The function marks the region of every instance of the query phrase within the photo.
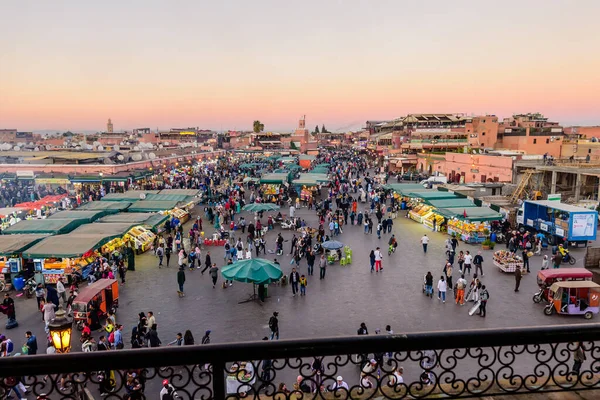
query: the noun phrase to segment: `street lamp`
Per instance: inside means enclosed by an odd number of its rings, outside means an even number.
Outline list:
[[[56,317],[48,325],[50,336],[54,347],[57,353],[68,353],[71,348],[72,327],[73,319],[66,314],[62,307],[55,313]]]

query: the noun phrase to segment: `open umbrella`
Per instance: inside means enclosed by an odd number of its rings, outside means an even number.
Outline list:
[[[340,249],[344,247],[344,244],[340,242],[333,240],[323,242],[321,246],[326,249],[329,250],[335,250]]]
[[[278,281],[284,275],[279,265],[267,260],[259,258],[253,258],[255,259],[240,260],[224,267],[221,272],[224,277],[229,280],[234,280],[240,282],[249,283],[253,283],[253,294],[246,300],[239,303],[242,303],[258,299],[257,298],[255,285],[267,284]]]
[[[270,203],[252,203],[246,205],[241,209],[244,211],[254,212],[271,211],[275,211],[281,209],[278,205]]]

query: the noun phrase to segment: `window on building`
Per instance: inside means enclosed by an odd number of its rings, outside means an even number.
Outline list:
[[[485,132],[482,132],[482,136],[485,136]]]
[[[533,144],[536,144],[537,143],[537,139],[533,139]]]
[[[588,154],[591,154],[591,149],[588,149]]]
[[[484,120],[483,118],[482,123],[484,123],[485,125],[486,121],[485,118]]]
[[[550,140],[548,139],[546,139],[546,144],[549,144]]]

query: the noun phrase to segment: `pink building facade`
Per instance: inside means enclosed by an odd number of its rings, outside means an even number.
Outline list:
[[[509,157],[480,154],[454,153],[449,152],[442,155],[419,154],[417,157],[417,170],[432,174],[436,173],[447,177],[449,181],[459,183],[503,182],[512,182],[513,158]]]

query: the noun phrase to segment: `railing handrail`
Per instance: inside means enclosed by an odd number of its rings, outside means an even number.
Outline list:
[[[600,322],[573,325],[446,331],[413,333],[389,335],[371,335],[309,339],[245,342],[205,345],[74,353],[58,355],[41,355],[4,358],[0,359],[0,377],[82,372],[91,370],[116,369],[122,370],[154,367],[211,363],[222,366],[226,363],[241,360],[283,359],[363,353],[453,349],[523,345],[535,345],[590,341],[597,340],[600,330]]]

